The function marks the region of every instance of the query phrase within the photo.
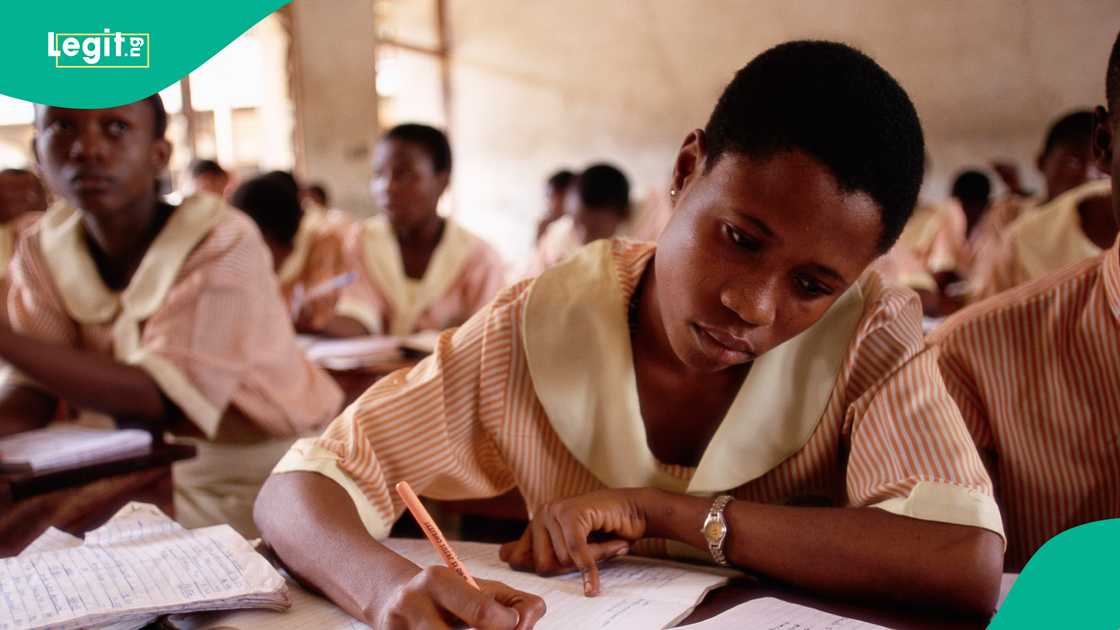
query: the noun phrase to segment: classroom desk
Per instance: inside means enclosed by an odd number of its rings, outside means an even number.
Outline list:
[[[50,526],[78,535],[101,525],[130,501],[140,501],[154,504],[173,517],[172,463],[194,457],[195,447],[182,444],[153,444],[152,450],[145,454],[113,461],[91,464],[77,468],[41,474],[24,473],[0,475],[0,558],[15,555]]]

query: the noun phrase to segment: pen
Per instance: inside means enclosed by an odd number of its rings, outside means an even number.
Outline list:
[[[422,504],[407,482],[402,481],[396,484],[395,489],[423,531],[430,542],[441,556],[446,565],[465,579],[467,583],[477,589],[481,589],[458,558],[426,509]]]

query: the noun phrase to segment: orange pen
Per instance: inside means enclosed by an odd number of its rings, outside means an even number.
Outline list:
[[[479,586],[456,555],[428,512],[407,482],[403,481],[396,484],[395,489],[425,534],[427,538],[441,556],[446,565],[465,579],[467,583],[479,590]]]

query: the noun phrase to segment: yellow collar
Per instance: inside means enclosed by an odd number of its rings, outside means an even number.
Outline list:
[[[1026,215],[1011,228],[1016,242],[1016,253],[1023,268],[1032,280],[1070,265],[1101,254],[1102,250],[1085,235],[1081,227],[1078,207],[1083,200],[1094,196],[1107,195],[1111,189],[1109,180],[1095,180],[1060,195],[1047,204]]]
[[[660,470],[648,446],[638,398],[626,313],[630,295],[625,295],[619,274],[633,272],[636,279],[655,253],[653,244],[633,261],[634,270],[620,270],[614,262],[612,241],[599,241],[581,249],[570,259],[539,276],[530,289],[524,312],[523,342],[534,387],[556,433],[574,457],[608,487],[652,486],[698,494],[710,494],[735,488],[767,473],[800,449],[813,434],[832,395],[836,379],[865,306],[858,283],[847,291],[813,327],[758,358],[703,456],[687,489]]]
[[[189,198],[173,211],[166,224],[143,257],[128,286],[119,293],[111,291],[104,283],[90,254],[82,228],[80,211],[62,201],[51,207],[42,218],[39,236],[46,263],[68,313],[75,320],[84,324],[98,324],[112,322],[122,310],[128,313],[129,319],[138,322],[150,317],[164,300],[186,258],[195,247],[226,214],[226,207],[220,198],[208,195],[197,195]]]
[[[7,273],[9,264],[13,255],[15,247],[16,230],[15,225],[16,221],[14,220],[6,224],[0,224],[0,278],[5,277]]]
[[[381,216],[366,220],[363,226],[362,247],[367,269],[392,309],[392,318],[388,325],[388,334],[398,336],[411,334],[417,320],[432,304],[446,293],[461,274],[464,265],[477,244],[479,239],[449,218],[445,219],[444,231],[418,286],[406,276],[397,239],[387,219]]]

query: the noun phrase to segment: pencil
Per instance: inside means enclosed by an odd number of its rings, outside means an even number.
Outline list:
[[[396,484],[395,489],[425,534],[427,538],[441,556],[446,565],[465,579],[467,583],[479,590],[479,586],[456,555],[428,512],[407,482],[402,481]]]

